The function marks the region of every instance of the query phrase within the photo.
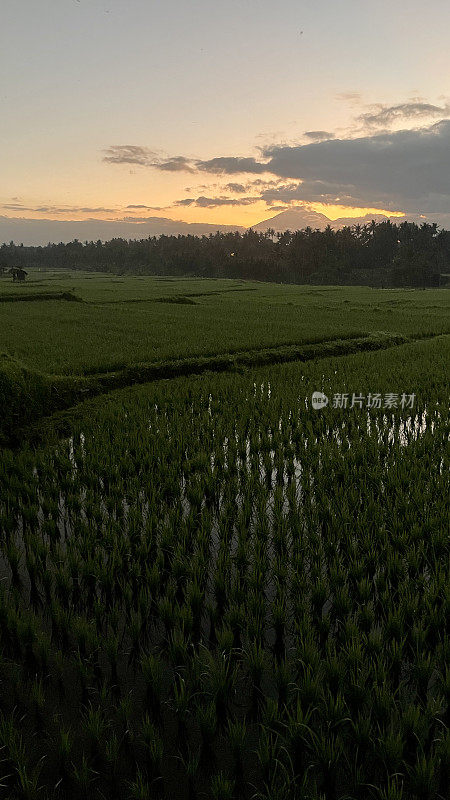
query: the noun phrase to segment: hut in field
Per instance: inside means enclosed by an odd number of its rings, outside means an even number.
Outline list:
[[[16,268],[11,268],[9,272],[12,274],[13,278],[13,282],[23,282],[26,280],[27,272],[21,268],[15,267]]]

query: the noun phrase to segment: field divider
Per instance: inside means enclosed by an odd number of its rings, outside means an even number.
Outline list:
[[[84,303],[85,301],[80,297],[72,292],[60,291],[61,292],[56,292],[14,293],[0,295],[0,303],[15,302],[28,302],[39,301],[62,300],[72,302]]]
[[[385,349],[407,343],[423,337],[408,337],[404,335],[382,332],[377,332],[356,338],[345,338],[305,344],[285,345],[263,349],[221,354],[205,357],[194,357],[141,364],[114,371],[93,375],[50,375],[33,370],[4,354],[0,354],[0,445],[18,446],[26,435],[26,431],[41,419],[59,411],[65,410],[96,396],[137,384],[141,384],[210,372],[225,372],[296,361],[303,362],[371,350]]]

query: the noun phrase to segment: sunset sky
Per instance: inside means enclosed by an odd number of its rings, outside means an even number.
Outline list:
[[[369,3],[358,0],[226,0],[2,0],[0,43],[1,148],[0,153],[0,218],[55,220],[144,220],[155,217],[194,222],[248,226],[290,207],[303,207],[323,212],[332,219],[380,212],[418,215],[450,225],[450,5],[447,0]]]

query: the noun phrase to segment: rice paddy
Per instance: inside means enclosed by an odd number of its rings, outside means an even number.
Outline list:
[[[202,374],[154,374],[151,382],[109,385],[82,402],[74,388],[75,406],[36,418],[35,434],[0,450],[0,711],[1,787],[7,798],[214,798],[328,800],[445,800],[450,782],[450,722],[448,406],[448,337],[444,312],[426,313],[426,304],[445,309],[446,291],[399,292],[388,326],[383,301],[393,301],[393,292],[372,291],[381,310],[362,312],[371,290],[327,289],[305,299],[303,287],[273,287],[251,285],[251,301],[243,291],[209,296],[211,281],[193,287],[205,321],[217,307],[232,319],[247,312],[238,333],[206,343],[196,326],[179,327],[178,351],[164,338],[163,315],[192,313],[189,303],[150,303],[161,359],[236,352],[317,341],[355,341],[383,330],[390,338],[385,349],[316,350],[310,358],[277,363],[246,361]],[[34,341],[16,340],[25,302],[1,304],[0,326],[31,375],[59,372],[71,381],[98,379],[105,354],[83,349],[84,338],[57,346],[49,336],[51,317],[39,323],[38,306],[46,304],[57,331],[66,319],[60,305],[78,311],[84,304],[52,300],[32,302],[26,318],[41,328]],[[281,332],[271,338],[272,322],[289,301],[297,314]],[[92,319],[103,313],[80,279],[73,291],[83,299]],[[160,296],[188,296],[182,281],[167,282]],[[330,401],[317,411],[310,405],[313,392],[323,392]],[[46,365],[33,357],[43,341],[52,357]],[[341,314],[347,300],[360,305],[350,322]],[[128,368],[153,360],[140,348]],[[125,355],[135,336],[123,321]],[[70,352],[75,360],[57,369]]]

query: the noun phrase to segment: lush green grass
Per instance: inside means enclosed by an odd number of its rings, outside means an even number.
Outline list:
[[[353,335],[360,337],[376,330],[415,336],[449,331],[449,292],[445,290],[380,290],[356,287],[311,287],[249,283],[225,280],[152,278],[144,277],[113,278],[109,276],[70,274],[62,275],[31,273],[29,282],[19,289],[27,294],[31,292],[70,291],[86,302],[79,303],[56,300],[0,303],[0,332],[2,349],[32,367],[47,372],[64,374],[88,371],[105,371],[143,362],[214,354]],[[2,279],[0,283],[0,296],[18,292],[18,286]],[[187,298],[189,303],[172,301]],[[165,297],[172,302],[160,302]]]

